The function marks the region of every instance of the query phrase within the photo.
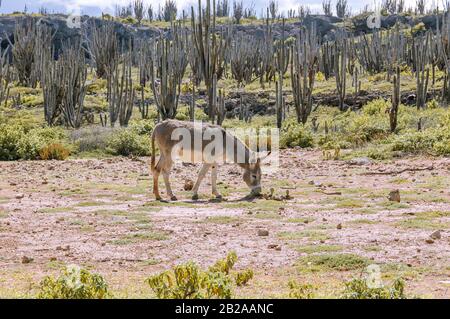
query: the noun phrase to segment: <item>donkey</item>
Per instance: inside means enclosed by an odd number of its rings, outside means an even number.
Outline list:
[[[168,195],[173,202],[177,200],[170,186],[170,173],[175,157],[182,158],[183,162],[194,163],[202,163],[198,178],[193,188],[192,200],[198,200],[198,191],[201,183],[207,173],[211,169],[212,194],[219,199],[223,198],[217,189],[217,165],[222,162],[230,161],[237,164],[244,170],[243,179],[251,191],[251,195],[255,196],[261,194],[261,163],[264,158],[248,148],[241,140],[225,131],[221,126],[173,120],[167,120],[155,126],[151,138],[152,151],[151,158],[151,171],[153,175],[153,191],[157,200],[161,200],[158,184],[160,174],[162,174]],[[159,145],[160,157],[156,165],[155,142]],[[265,157],[270,156],[269,152]]]

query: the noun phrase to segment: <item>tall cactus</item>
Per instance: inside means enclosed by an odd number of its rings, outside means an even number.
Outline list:
[[[162,119],[174,118],[176,116],[182,81],[188,64],[188,58],[186,54],[186,48],[188,45],[188,36],[186,30],[180,28],[175,25],[173,29],[173,40],[165,39],[162,35],[153,43],[149,68],[150,72],[151,86],[154,96],[156,104]]]
[[[91,58],[95,64],[97,77],[104,78],[108,76],[108,74],[112,73],[114,68],[117,63],[117,59],[119,56],[119,45],[113,22],[107,22],[99,28],[95,23],[92,23],[91,30],[91,35],[86,34],[85,39],[88,45],[87,48]]]
[[[222,29],[220,34],[216,34],[216,19],[215,0],[212,1],[212,9],[211,6],[211,0],[207,0],[205,10],[201,5],[201,0],[198,0],[198,11],[196,16],[193,6],[191,9],[192,41],[197,61],[197,66],[200,70],[208,92],[208,112],[210,120],[214,121],[215,113],[213,98],[213,84],[214,74],[219,79],[221,78],[224,70],[225,51],[228,43],[226,30]]]
[[[292,88],[294,99],[294,103],[296,110],[298,123],[302,123],[305,124],[312,110],[313,101],[312,98],[312,94],[315,82],[315,78],[318,68],[318,62],[320,46],[315,27],[314,25],[311,30],[301,30],[292,48],[291,79]]]
[[[107,98],[109,105],[109,118],[111,127],[114,127],[118,119],[121,127],[125,127],[127,126],[132,115],[135,98],[135,88],[133,87],[132,72],[132,58],[131,53],[127,53],[122,56],[121,64],[117,63],[112,66],[112,71],[108,71],[107,76],[107,86],[108,90],[107,94]]]
[[[285,115],[284,116],[285,106],[285,99],[283,95],[283,83],[282,78],[283,77],[279,76],[276,83],[276,91],[275,89],[276,95],[276,110],[277,128],[281,129],[282,125]]]
[[[346,87],[347,81],[347,52],[348,48],[347,35],[342,31],[337,37],[334,48],[336,56],[334,60],[334,72],[336,83],[336,87],[338,95],[339,101],[339,108],[341,111],[345,110]]]
[[[436,34],[436,40],[438,47],[438,52],[441,59],[445,68],[445,77],[443,86],[442,91],[442,100],[450,104],[450,14],[444,14],[442,20],[442,27],[440,28],[438,22],[437,26],[438,26]]]
[[[0,106],[4,101],[7,102],[9,95],[10,85],[12,81],[10,67],[9,63],[7,61],[7,55],[8,51],[6,49],[5,52],[1,53],[0,51]]]
[[[276,42],[275,49],[275,62],[277,73],[282,75],[283,77],[286,72],[287,72],[289,64],[290,58],[290,51],[286,43],[285,23],[285,19],[283,19],[282,22],[282,26],[281,39],[280,39]]]
[[[261,87],[264,88],[264,83],[270,82],[275,76],[275,71],[274,52],[274,40],[273,35],[272,26],[270,23],[269,14],[267,11],[267,15],[266,22],[264,28],[264,38],[261,40],[259,45],[261,54],[261,64],[259,69],[260,83]]]
[[[35,87],[40,79],[42,69],[41,65],[35,63],[39,60],[40,48],[44,46],[51,48],[51,35],[50,28],[38,23],[31,17],[27,17],[16,22],[13,38],[14,43],[12,43],[8,37],[7,39],[11,48],[13,65],[17,72],[20,84],[26,86]]]
[[[430,74],[429,63],[429,42],[431,39],[431,34],[429,31],[424,37],[420,37],[417,39],[413,39],[412,54],[412,58],[416,80],[416,105],[418,109],[423,108],[426,106],[428,87]]]
[[[52,56],[48,57],[44,64],[45,68],[42,77],[42,85],[44,100],[44,111],[46,122],[50,125],[54,125],[61,114],[65,124],[74,128],[78,128],[81,126],[84,103],[84,98],[86,94],[87,67],[84,57],[84,52],[80,44],[76,44],[65,49],[58,60],[53,60]]]

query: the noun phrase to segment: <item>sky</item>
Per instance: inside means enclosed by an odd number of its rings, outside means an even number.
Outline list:
[[[2,0],[2,5],[0,9],[0,13],[10,13],[16,11],[23,11],[26,5],[28,12],[37,12],[40,7],[45,7],[50,13],[54,12],[63,13],[72,13],[80,10],[82,14],[95,15],[99,15],[103,12],[113,14],[114,10],[116,4],[123,5],[129,4],[131,0]],[[296,9],[301,5],[308,5],[314,13],[320,13],[322,6],[322,0],[278,0],[279,7],[281,11],[286,11],[290,9]],[[382,2],[380,0],[376,1],[372,0],[348,0],[349,5],[356,13],[366,5],[374,7],[374,3]],[[269,0],[243,0],[244,6],[253,4],[257,14],[260,14],[261,10],[267,7]],[[184,9],[189,9],[191,5],[197,5],[197,0],[175,0],[179,10]],[[142,0],[147,4],[152,4],[153,8],[157,8],[159,3],[164,3],[165,0]],[[405,0],[407,7],[415,4],[416,0]],[[232,4],[233,0],[228,1]]]

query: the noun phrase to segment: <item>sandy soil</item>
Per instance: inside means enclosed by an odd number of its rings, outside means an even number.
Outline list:
[[[0,162],[0,297],[33,296],[35,285],[43,276],[56,273],[64,264],[78,264],[105,275],[120,297],[146,297],[152,294],[142,281],[149,275],[190,259],[205,267],[234,249],[239,257],[237,268],[251,267],[256,270],[256,276],[250,286],[238,291],[238,296],[253,297],[282,297],[287,295],[287,279],[292,278],[317,284],[325,295],[358,273],[349,271],[304,272],[296,263],[302,256],[324,253],[324,247],[334,247],[335,253],[350,253],[365,257],[383,266],[386,280],[399,276],[406,278],[409,293],[427,297],[450,297],[450,159],[407,158],[384,163],[361,161],[324,161],[319,151],[290,150],[281,152],[281,169],[264,176],[265,193],[272,187],[277,198],[289,191],[292,199],[282,201],[261,199],[250,201],[239,200],[248,193],[236,166],[226,165],[220,168],[220,188],[226,200],[221,202],[210,201],[210,183],[205,179],[200,202],[191,202],[189,192],[183,190],[186,180],[194,180],[199,167],[179,164],[172,173],[172,185],[180,201],[168,203],[155,202],[151,193],[147,159],[116,158],[99,160],[72,160],[61,162]],[[400,189],[401,204],[387,200],[389,191]],[[431,240],[430,235],[439,229],[441,238]],[[258,236],[258,230],[268,230],[269,236]]]

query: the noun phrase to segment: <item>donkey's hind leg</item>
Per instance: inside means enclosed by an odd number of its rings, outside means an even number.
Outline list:
[[[173,161],[168,157],[163,168],[162,169],[162,173],[168,196],[172,201],[176,201],[177,199],[173,192],[171,188],[170,181],[170,174],[173,163]]]
[[[157,201],[162,199],[160,195],[159,188],[159,177],[161,173],[161,167],[164,159],[161,156],[157,164],[153,170],[152,169],[153,179],[153,192]]]

